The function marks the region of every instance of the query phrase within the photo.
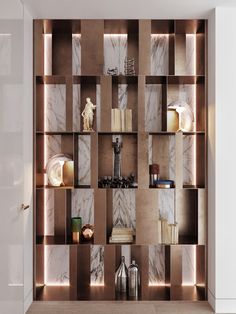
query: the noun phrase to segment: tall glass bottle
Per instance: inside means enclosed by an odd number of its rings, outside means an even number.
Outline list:
[[[129,297],[132,299],[138,299],[139,290],[140,282],[140,277],[138,265],[136,265],[135,260],[132,260],[132,264],[129,266],[128,271],[128,279],[129,293]]]
[[[119,267],[116,272],[115,277],[115,284],[117,297],[125,297],[127,296],[128,284],[128,270],[125,263],[125,258],[123,255],[121,258],[121,263]]]

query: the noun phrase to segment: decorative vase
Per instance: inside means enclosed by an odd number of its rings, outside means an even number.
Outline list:
[[[138,299],[138,295],[140,283],[140,276],[138,266],[135,262],[135,260],[133,260],[131,265],[129,266],[128,271],[128,279],[129,293],[129,297],[136,300]]]
[[[94,236],[94,226],[90,224],[85,224],[87,225],[83,226],[81,233],[82,231],[82,237],[85,242],[87,242],[88,240],[88,242],[93,240]]]
[[[82,218],[80,217],[73,217],[71,220],[72,239],[72,242],[75,243],[80,243],[80,239],[82,224]]]
[[[115,277],[115,281],[116,293],[118,297],[123,296],[127,297],[128,279],[128,270],[125,264],[125,258],[123,255],[121,258],[121,263],[119,267],[116,272]]]

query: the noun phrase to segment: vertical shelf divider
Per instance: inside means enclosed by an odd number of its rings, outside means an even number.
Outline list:
[[[139,75],[150,75],[151,61],[151,43],[150,45],[151,37],[151,20],[139,20]]]

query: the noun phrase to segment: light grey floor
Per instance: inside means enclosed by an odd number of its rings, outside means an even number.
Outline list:
[[[174,301],[163,302],[161,301],[155,302],[151,301],[147,302],[102,302],[87,301],[53,302],[52,301],[48,302],[36,301],[31,306],[27,314],[86,314],[168,314],[207,314],[214,313],[210,307],[207,302],[186,302],[182,301],[178,302]]]

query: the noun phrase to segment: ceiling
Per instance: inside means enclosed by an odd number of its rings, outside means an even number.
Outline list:
[[[207,18],[212,9],[219,6],[236,6],[236,0],[19,0],[25,3],[25,7],[29,10],[33,18],[76,19],[82,18],[87,19],[91,18],[102,19],[108,18],[111,19],[121,18],[128,19],[166,19],[164,18],[172,19],[203,18]]]

